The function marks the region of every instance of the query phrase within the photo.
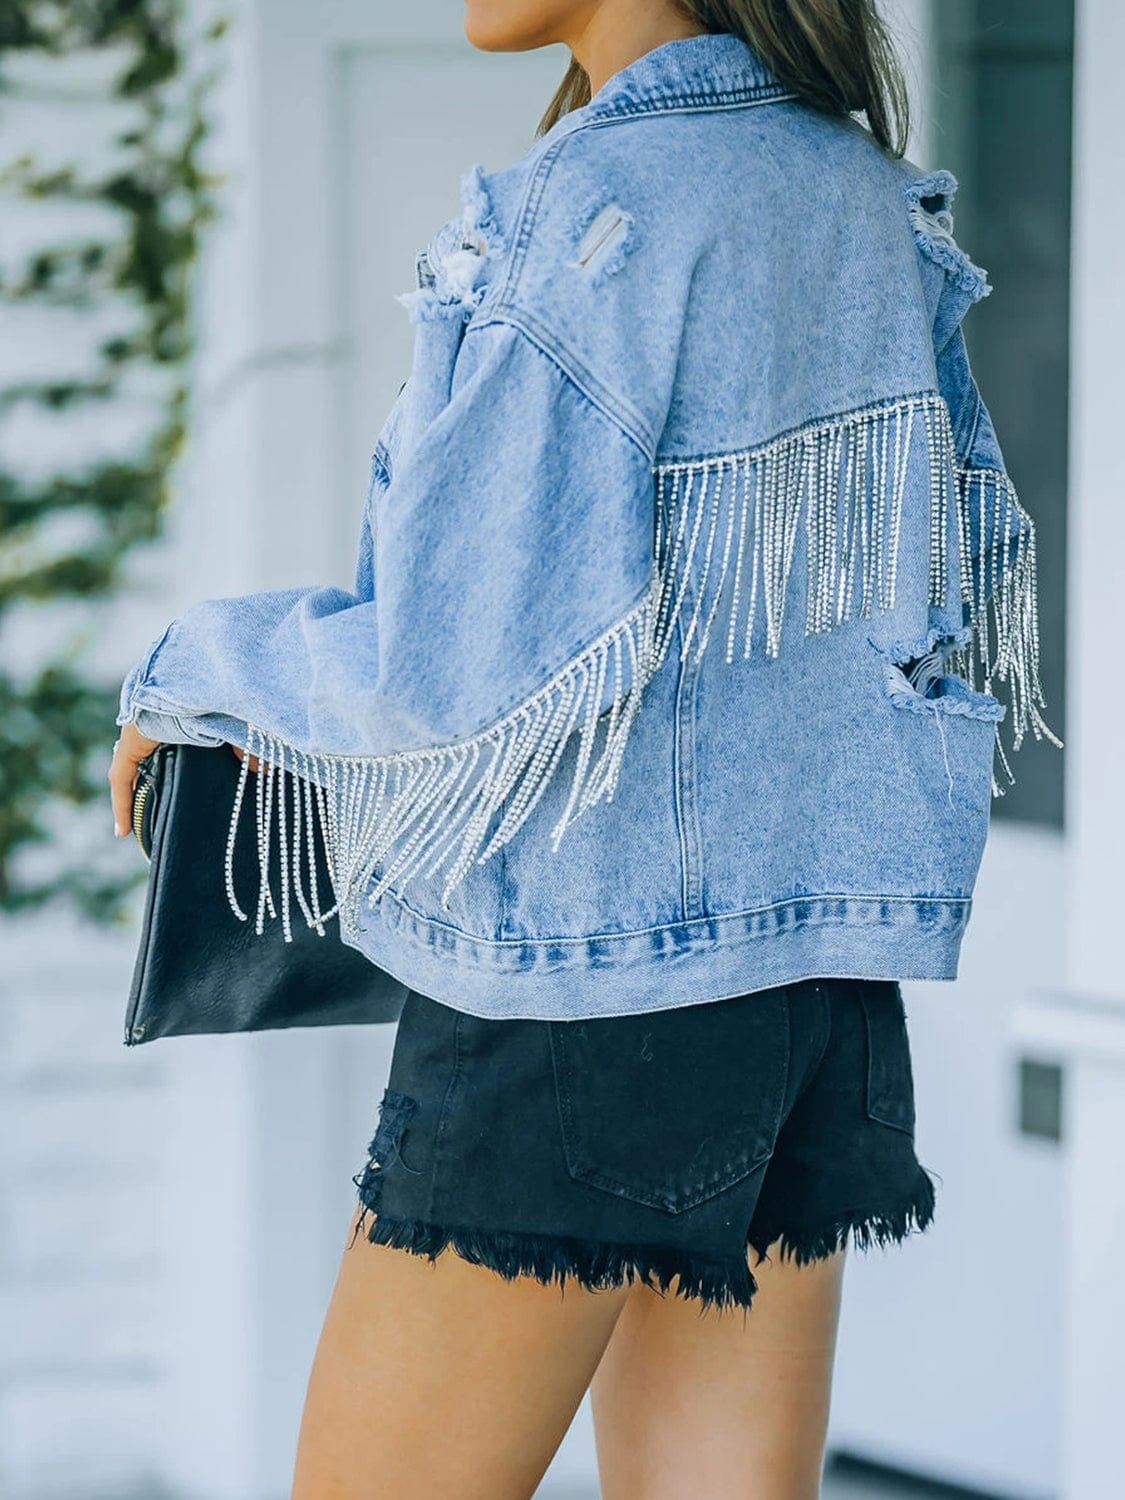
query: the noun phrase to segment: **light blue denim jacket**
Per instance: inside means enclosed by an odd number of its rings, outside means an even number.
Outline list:
[[[260,840],[278,840],[288,878],[282,891],[228,892],[233,920],[305,920],[366,953],[379,975],[479,1016],[566,1018],[656,1010],[819,976],[955,978],[993,797],[1011,776],[1008,754],[1029,733],[1050,738],[1039,680],[1034,525],[1019,503],[966,357],[961,318],[991,288],[952,236],[953,176],[887,156],[856,121],[830,118],[797,101],[744,43],[725,33],[667,43],[623,69],[508,168],[465,175],[462,209],[418,256],[415,289],[401,297],[417,327],[412,371],[376,442],[352,591],[321,585],[203,601],[172,621],[123,682],[119,718],[160,739],[240,744],[266,766],[238,795],[255,796]],[[323,912],[302,879],[315,815],[329,844],[335,906]]]

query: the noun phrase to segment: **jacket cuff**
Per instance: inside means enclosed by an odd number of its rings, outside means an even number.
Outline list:
[[[187,743],[214,747],[226,743],[223,737],[214,735],[204,730],[191,719],[137,705],[129,718],[117,717],[118,725],[128,722],[135,724],[139,732],[149,738],[164,743]]]
[[[122,683],[119,695],[119,710],[115,721],[118,726],[133,722],[141,734],[164,743],[187,743],[215,746],[225,743],[224,738],[204,730],[190,715],[185,716],[136,703],[136,697],[147,677],[152,661],[171,629],[171,623],[130,671]]]

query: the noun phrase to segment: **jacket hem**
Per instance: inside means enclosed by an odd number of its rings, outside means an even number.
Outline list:
[[[489,940],[427,918],[388,891],[374,909],[365,908],[357,936],[343,939],[411,990],[479,1018],[584,1019],[641,1013],[732,997],[807,979],[834,977],[879,980],[955,980],[960,948],[971,910],[971,897],[805,896],[751,910],[666,924],[639,931],[566,938]]]

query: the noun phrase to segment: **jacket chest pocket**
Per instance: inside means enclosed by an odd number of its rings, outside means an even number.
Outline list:
[[[754,995],[631,1016],[548,1023],[558,1109],[568,1170],[572,1177],[616,1195],[671,1213],[681,1213],[717,1194],[763,1166],[772,1153],[783,1110],[788,1071],[789,1021],[786,991],[777,988]]]

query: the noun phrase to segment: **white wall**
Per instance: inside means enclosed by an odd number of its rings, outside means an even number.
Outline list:
[[[168,1292],[166,1246],[154,1209],[163,1165],[165,1059],[151,1053],[126,1057],[121,1042],[131,935],[80,926],[64,907],[0,923],[0,1493],[12,1500],[75,1493],[126,1495],[155,1468],[163,1354],[160,1311]],[[17,69],[24,92],[4,99],[3,159],[30,149],[42,170],[69,160],[90,173],[105,171],[114,158],[113,135],[133,123],[132,110],[106,100],[105,82],[117,58],[87,57],[65,66],[32,57]],[[98,458],[131,455],[137,436],[150,430],[154,414],[147,400],[134,400],[58,417],[28,407],[3,423],[1,465],[31,477],[71,471]],[[96,338],[131,325],[133,312],[123,300],[95,316],[39,308],[0,309],[0,381],[91,372]],[[124,640],[138,637],[138,653],[150,621],[142,598],[124,603],[18,608],[5,618],[0,646],[7,669],[28,674],[78,632],[87,636],[93,668],[105,671]],[[0,202],[0,259],[6,276],[22,269],[28,253],[61,237],[117,233],[113,215],[89,205],[32,204],[5,193]],[[58,817],[56,826],[72,852],[85,847],[105,870],[134,870],[138,855],[112,838],[108,796],[85,816]],[[52,531],[48,547],[81,547],[84,534],[79,517]],[[18,863],[30,879],[57,864],[48,851],[31,851]],[[169,556],[158,552],[150,561],[152,585],[167,584]]]
[[[1120,1166],[1125,1133],[1125,976],[1121,959],[1122,849],[1125,845],[1125,797],[1121,773],[1125,707],[1115,687],[1125,535],[1125,491],[1120,440],[1120,351],[1125,334],[1125,301],[1117,284],[1125,213],[1119,188],[1121,151],[1119,59],[1125,46],[1125,11],[1116,0],[1078,0],[1075,70],[1075,168],[1072,208],[1071,393],[1068,562],[1068,758],[1066,786],[1068,877],[1065,903],[1066,967],[1064,983],[1029,998],[1014,1022],[1018,1036],[1066,1065],[1064,1124],[1066,1160],[1061,1297],[1064,1331],[1061,1359],[1063,1444],[1059,1491],[1064,1500],[1110,1500],[1125,1491],[1120,1425],[1120,1369],[1125,1337],[1125,1290],[1120,1273],[1120,1246],[1125,1235],[1125,1179]]]

